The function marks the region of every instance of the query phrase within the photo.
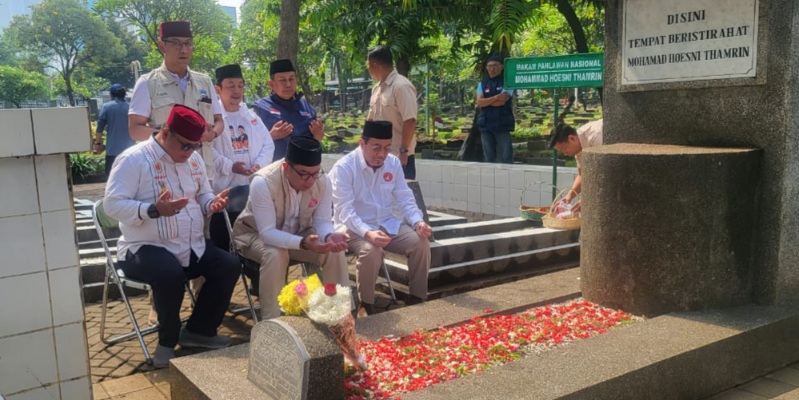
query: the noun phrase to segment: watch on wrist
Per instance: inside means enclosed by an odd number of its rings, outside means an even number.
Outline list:
[[[152,218],[150,219],[155,219],[160,217],[160,213],[159,213],[155,204],[151,204],[148,208],[147,211],[148,217]]]
[[[301,240],[300,245],[299,243],[300,249],[307,250],[308,250],[307,246],[306,245],[306,241],[307,237],[303,237]]]
[[[402,146],[399,150],[400,155],[401,154],[405,154],[409,152],[409,150],[407,148],[403,147]]]

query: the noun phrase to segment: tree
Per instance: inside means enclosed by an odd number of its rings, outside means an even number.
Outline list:
[[[301,0],[282,0],[280,14],[280,29],[277,42],[277,59],[290,59],[294,65],[297,65],[297,57],[299,41],[299,21]]]
[[[100,13],[122,18],[139,28],[141,35],[147,38],[151,51],[148,55],[146,64],[151,67],[159,65],[162,59],[156,45],[159,38],[158,28],[161,22],[176,20],[190,21],[195,43],[192,65],[192,69],[208,72],[219,66],[222,58],[230,46],[230,34],[232,30],[232,22],[219,5],[213,0],[98,0],[94,8]]]
[[[17,33],[15,37],[23,47],[26,47],[43,59],[53,60],[50,66],[59,72],[65,83],[67,96],[71,105],[75,106],[74,91],[72,85],[72,75],[76,69],[86,64],[93,58],[109,58],[117,56],[124,51],[119,42],[99,17],[81,4],[78,0],[46,0],[32,7],[32,15],[16,15],[10,24]]]
[[[233,35],[233,43],[229,56],[229,62],[236,62],[242,64],[247,84],[247,95],[251,96],[262,97],[268,92],[267,82],[269,78],[269,63],[275,59],[276,45],[280,22],[280,0],[247,0],[240,9],[241,17],[239,28]]]
[[[23,101],[28,100],[38,100],[47,96],[48,92],[47,87],[47,79],[43,74],[36,72],[29,72],[20,68],[0,65],[0,100],[12,103],[16,108],[20,108]]]
[[[121,42],[125,52],[118,57],[107,59],[101,59],[93,60],[87,69],[90,73],[111,83],[119,83],[128,88],[132,88],[135,83],[133,74],[130,67],[130,63],[135,60],[143,62],[150,48],[115,18],[107,15],[104,19],[109,28],[113,33]]]

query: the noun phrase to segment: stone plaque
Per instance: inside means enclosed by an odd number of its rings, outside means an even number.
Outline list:
[[[737,78],[751,78],[756,77],[759,0],[676,0],[662,1],[640,0],[624,0],[622,21],[623,27],[622,37],[621,84],[628,85]]]
[[[306,399],[308,391],[308,376],[310,357],[305,346],[291,326],[279,320],[274,319],[258,323],[252,330],[251,337],[248,379],[256,385],[273,399],[287,400],[292,399]]]

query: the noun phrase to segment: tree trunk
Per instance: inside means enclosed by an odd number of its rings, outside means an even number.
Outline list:
[[[278,33],[276,59],[290,59],[296,68],[297,62],[298,45],[299,15],[301,0],[282,0],[280,13],[281,17],[280,29]]]
[[[576,47],[578,53],[587,53],[589,50],[585,34],[580,21],[571,5],[570,5],[568,0],[557,0],[557,7],[559,11],[566,19],[573,33]]]
[[[346,112],[347,93],[347,78],[345,75],[344,69],[341,65],[341,57],[336,56],[335,59],[335,64],[337,77],[339,84],[339,90],[340,110],[342,113]]]
[[[409,60],[405,57],[401,57],[396,60],[396,68],[398,73],[403,76],[407,77],[409,76],[410,66]]]
[[[66,92],[69,102],[70,106],[74,107],[75,106],[74,91],[71,82],[71,75],[68,71],[66,74],[65,72],[63,76],[65,83],[66,88]]]

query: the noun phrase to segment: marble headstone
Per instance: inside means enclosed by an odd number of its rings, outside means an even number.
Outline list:
[[[270,398],[283,400],[298,399],[305,400],[338,399],[344,396],[344,376],[343,357],[340,349],[326,327],[315,324],[307,318],[297,317],[282,317],[261,322],[253,328],[251,336],[248,378]]]

